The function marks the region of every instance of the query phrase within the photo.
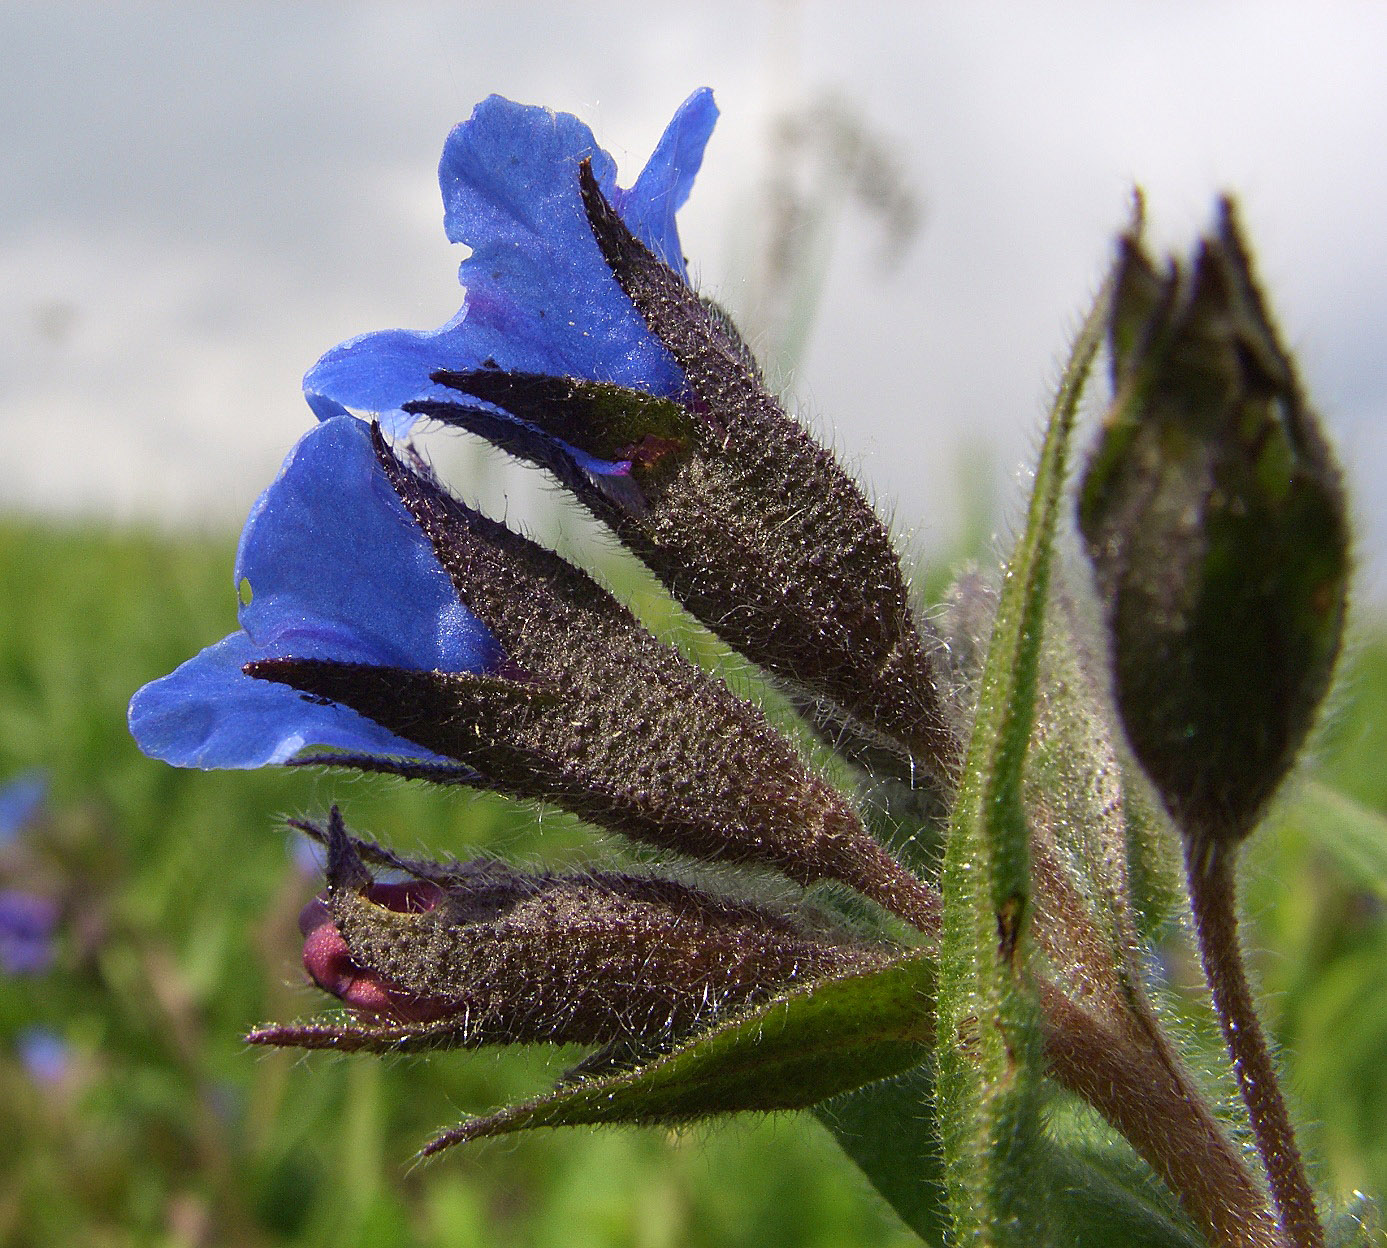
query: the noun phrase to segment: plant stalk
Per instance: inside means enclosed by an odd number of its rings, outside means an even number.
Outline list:
[[[1186,863],[1194,917],[1203,966],[1249,1116],[1287,1239],[1297,1248],[1323,1248],[1324,1233],[1267,1042],[1259,1021],[1245,971],[1238,938],[1234,870],[1236,846],[1228,841],[1186,837]]]
[[[1057,1081],[1082,1097],[1118,1129],[1164,1181],[1215,1248],[1285,1248],[1261,1186],[1247,1168],[1243,1158],[1186,1074],[1164,1054],[1135,1043],[1139,1037],[1115,1033],[1049,983],[1040,986],[1046,1031],[1046,1053]]]

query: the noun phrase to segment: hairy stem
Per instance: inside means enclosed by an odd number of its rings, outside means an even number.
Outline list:
[[[1049,1072],[1066,1089],[1082,1098],[1119,1131],[1168,1187],[1214,1248],[1286,1248],[1264,1189],[1190,1077],[1149,1011],[1128,1003],[1121,1019],[1102,1020],[1067,996],[1057,985],[1041,979],[1037,985]],[[921,929],[937,937],[937,926]]]
[[[1188,1075],[1162,1046],[1147,1046],[1135,1032],[1116,1033],[1050,984],[1041,984],[1040,995],[1044,1011],[1047,1055],[1053,1075],[1068,1089],[1083,1097],[1120,1131],[1163,1180],[1215,1248],[1285,1248],[1263,1191]]]
[[[1313,1195],[1245,973],[1237,932],[1234,867],[1235,847],[1227,842],[1186,839],[1186,862],[1193,911],[1203,965],[1224,1034],[1286,1236],[1298,1248],[1322,1248],[1324,1238]]]

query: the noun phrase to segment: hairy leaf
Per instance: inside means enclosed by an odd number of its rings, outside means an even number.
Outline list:
[[[1034,940],[1059,984],[1111,1017],[1146,1012],[1144,994],[1134,956],[1138,926],[1131,906],[1128,860],[1129,821],[1123,772],[1114,742],[1118,731],[1094,684],[1072,620],[1073,605],[1062,586],[1056,586],[1047,614],[1041,651],[1035,727],[1025,765],[1025,802],[1031,821],[1032,874],[1035,890]]]
[[[819,982],[713,1028],[692,1041],[631,1070],[565,1084],[546,1096],[459,1124],[424,1146],[424,1156],[458,1143],[541,1127],[606,1124],[672,1124],[735,1111],[798,1109],[912,1068],[927,1058],[933,1030],[934,968],[926,954],[913,954],[880,971]]]
[[[1059,1242],[1084,1248],[1202,1248],[1204,1241],[1170,1194],[1128,1144],[1082,1104],[1066,1100],[1046,1105],[1046,1130],[1033,1155],[1038,1167],[1029,1180],[1050,1187],[1049,1210]],[[904,1222],[931,1248],[945,1248],[950,1242],[943,1163],[937,1126],[932,1062],[894,1079],[880,1082],[814,1107],[814,1112]]]
[[[1326,1248],[1380,1248],[1384,1242],[1382,1219],[1380,1211],[1376,1203],[1361,1192],[1355,1192],[1353,1201],[1325,1215],[1325,1236]]]
[[[815,1106],[813,1112],[901,1218],[932,1248],[944,1248],[948,1241],[949,1220],[935,1105],[933,1062],[927,1062],[896,1078],[879,1082]]]
[[[1204,1248],[1205,1240],[1171,1200],[1168,1191],[1155,1181],[1145,1164],[1127,1149],[1125,1157],[1116,1147],[1083,1149],[1052,1147],[1046,1151],[1045,1180],[1053,1193],[1050,1204],[1058,1243],[1079,1248]]]

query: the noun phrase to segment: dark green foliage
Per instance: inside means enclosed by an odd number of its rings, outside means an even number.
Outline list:
[[[801,1109],[875,1081],[904,1073],[926,1058],[932,1033],[933,964],[928,955],[904,955],[886,968],[825,980],[810,988],[792,989],[770,1003],[705,1031],[687,1044],[625,1073],[583,1080],[534,1101],[466,1122],[437,1138],[424,1151],[432,1153],[461,1142],[537,1128],[610,1123],[671,1124],[740,1111]]]
[[[932,1062],[926,1060],[907,1073],[823,1102],[814,1108],[814,1115],[830,1130],[848,1156],[865,1172],[904,1221],[932,1248],[943,1248],[947,1241],[950,1222],[944,1178],[944,1160],[938,1139],[918,1128],[922,1117],[932,1111],[935,1093]]]

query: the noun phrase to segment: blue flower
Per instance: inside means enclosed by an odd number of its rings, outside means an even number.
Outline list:
[[[326,747],[352,757],[383,758],[458,771],[456,766],[349,709],[243,673],[245,664],[266,658],[317,658],[418,670],[484,672],[500,661],[500,650],[487,628],[461,605],[432,548],[379,470],[367,425],[352,418],[336,418],[314,427],[290,452],[279,475],[253,507],[240,542],[234,579],[241,593],[240,629],[134,695],[129,708],[130,731],[146,754],[183,767],[248,768],[315,757],[314,747]]]
[[[60,904],[53,898],[21,889],[2,889],[0,893],[0,971],[9,975],[40,975],[50,967],[56,956],[55,933],[60,917]],[[32,769],[11,779],[0,791],[0,847],[13,844],[40,815],[48,794],[50,777],[41,769]]]
[[[22,1065],[35,1082],[50,1085],[62,1082],[70,1071],[72,1064],[72,1055],[69,1045],[61,1035],[52,1029],[41,1026],[31,1026],[20,1032],[15,1041],[16,1052]]]
[[[56,955],[54,936],[60,915],[59,903],[54,899],[25,891],[5,889],[0,891],[0,970],[9,975],[35,975],[44,973],[51,965]]]
[[[327,352],[304,378],[305,396],[321,419],[351,411],[376,413],[394,433],[408,428],[417,418],[400,410],[410,400],[457,396],[429,379],[432,372],[484,368],[610,382],[664,396],[680,393],[683,375],[616,282],[595,241],[579,194],[578,165],[589,158],[597,183],[634,233],[683,278],[685,269],[674,219],[689,193],[718,113],[707,88],[697,91],[679,108],[641,174],[629,189],[617,188],[615,163],[578,118],[490,96],[447,138],[439,172],[447,237],[474,249],[458,273],[466,292],[463,307],[447,324],[434,331],[390,330],[362,335]],[[564,445],[567,456],[588,474],[620,474],[625,466],[600,460]]]
[[[36,768],[15,775],[0,790],[0,846],[13,842],[39,815],[47,798],[50,784],[48,773],[42,769]]]

